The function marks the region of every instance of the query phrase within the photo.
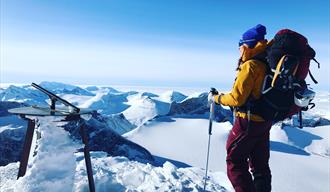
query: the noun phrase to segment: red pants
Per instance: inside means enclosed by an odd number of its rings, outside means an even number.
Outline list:
[[[269,133],[272,123],[270,122],[256,122],[237,117],[234,123],[232,130],[229,135],[226,148],[227,150],[227,156],[226,160],[227,166],[227,174],[236,192],[267,192],[271,191],[271,174],[268,162],[270,154],[269,150]],[[253,179],[249,171],[249,167],[253,175]]]

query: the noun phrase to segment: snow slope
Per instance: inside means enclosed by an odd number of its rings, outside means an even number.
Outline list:
[[[303,113],[303,129],[299,129],[296,116],[290,121],[274,125],[271,131],[271,155],[270,164],[273,176],[273,191],[330,191],[330,169],[329,150],[330,152],[329,140],[330,134],[329,130],[330,126],[329,115],[330,108],[329,103],[329,94],[322,93],[317,96],[316,101],[317,107],[307,112]],[[145,147],[152,153],[159,156],[164,156],[174,160],[183,162],[196,167],[205,167],[207,143],[208,119],[200,119],[182,118],[165,117],[159,118],[124,135],[129,139]],[[211,170],[218,172],[226,172],[225,157],[226,156],[225,145],[228,134],[231,128],[231,124],[227,123],[215,123],[213,127],[213,132],[211,142],[210,161],[209,166]],[[180,106],[177,111],[186,111],[187,113],[191,112]]]
[[[329,126],[313,128],[309,127],[302,130],[298,128],[292,127],[285,129],[292,129],[287,133],[278,126],[274,126],[271,135],[271,153],[270,164],[273,176],[273,191],[329,191],[330,187],[329,180],[329,155],[324,153],[329,150]],[[184,162],[195,167],[205,167],[208,134],[207,133],[208,121],[204,119],[199,119],[169,118],[158,121],[156,120],[138,129],[126,134],[127,138],[145,147],[153,154]],[[210,169],[215,172],[226,172],[225,158],[226,154],[225,147],[227,136],[231,128],[230,123],[215,123],[211,143],[210,160],[209,165]],[[322,136],[326,138],[322,143],[314,144],[315,139],[319,140],[322,138],[316,136],[314,137],[306,135],[310,129],[320,130]],[[277,135],[283,134],[282,139]],[[311,147],[317,146],[316,149]],[[310,143],[311,139],[314,142]]]
[[[184,168],[179,168],[169,162],[165,162],[162,166],[157,166],[131,161],[124,157],[106,157],[106,155],[101,153],[92,153],[92,161],[95,174],[94,177],[97,191],[144,191],[148,192],[159,191],[203,191],[203,178],[204,172],[202,169],[194,167]],[[85,174],[84,162],[80,160],[77,165],[75,180],[76,181],[74,191],[86,191],[88,184]],[[229,184],[220,181],[226,177],[223,173],[215,173],[210,175],[210,181],[208,186],[208,190],[213,191],[218,191],[223,192],[227,191],[224,186]]]
[[[124,135],[130,140],[143,145],[145,147],[154,155],[165,157],[178,161],[187,163],[189,165],[202,168],[205,167],[206,159],[206,154],[208,139],[208,119],[199,119],[173,118],[168,117],[164,118],[160,118],[145,125]],[[225,172],[225,157],[226,153],[225,148],[225,142],[230,130],[231,125],[228,122],[224,123],[218,123],[214,124],[212,137],[211,140],[211,146],[209,168],[214,171],[220,171]]]

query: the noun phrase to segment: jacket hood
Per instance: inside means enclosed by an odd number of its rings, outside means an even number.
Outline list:
[[[268,46],[272,44],[272,41],[269,41],[269,42],[266,40],[262,40],[258,42],[254,48],[252,48],[246,47],[246,48],[242,56],[242,61],[244,62],[248,60],[265,51]]]

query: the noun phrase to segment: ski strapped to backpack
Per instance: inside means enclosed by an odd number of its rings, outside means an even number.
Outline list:
[[[288,29],[283,29],[278,32],[267,49],[267,66],[268,70],[264,80],[261,98],[251,102],[251,113],[259,115],[266,120],[280,121],[304,110],[308,110],[309,105],[315,106],[315,104],[311,103],[312,99],[314,98],[315,94],[312,90],[308,89],[305,79],[309,74],[314,83],[317,84],[317,82],[309,70],[311,60],[314,60],[320,68],[320,63],[315,60],[315,51],[308,45],[308,41],[303,35]]]

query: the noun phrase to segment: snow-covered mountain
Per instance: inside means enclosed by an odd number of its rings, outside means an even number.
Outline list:
[[[147,96],[144,94],[136,94],[136,95],[129,96],[127,104],[131,106],[127,109],[123,111],[124,116],[133,124],[137,126],[137,127],[142,125],[148,121],[151,120],[157,116],[165,115],[168,114],[170,104],[159,100],[153,97]]]
[[[187,98],[187,96],[179,92],[175,91],[170,90],[172,91],[167,91],[162,94],[159,96],[160,100],[161,100],[168,103],[176,102],[178,103],[182,101]]]
[[[81,108],[88,108],[96,110],[83,121],[88,134],[96,191],[203,191],[208,133],[208,121],[209,109],[206,101],[207,93],[198,93],[187,95],[171,90],[154,93],[136,90],[122,91],[108,87],[90,86],[85,88],[77,86],[58,83],[44,82],[40,84]],[[82,121],[60,122],[58,118],[48,117],[39,118],[38,129],[41,133],[41,139],[33,139],[32,153],[26,175],[16,180],[20,154],[26,128],[26,121],[8,113],[7,110],[11,108],[36,104],[41,105],[48,105],[48,97],[29,86],[16,86],[12,85],[0,91],[0,169],[0,191],[88,191],[85,163],[81,150],[83,146],[81,142],[78,128]],[[303,129],[298,128],[297,117],[273,125],[271,132],[271,157],[270,162],[273,178],[273,191],[330,191],[329,163],[330,155],[329,139],[330,117],[330,98],[328,92],[317,93],[315,109],[303,113]],[[216,106],[216,121],[213,125],[209,166],[210,170],[207,191],[234,191],[226,175],[225,155],[226,157],[225,143],[231,128],[232,117],[229,109]]]
[[[127,98],[129,95],[133,95],[138,93],[136,92],[114,93],[110,91],[106,92],[101,92],[97,94],[93,97],[84,103],[86,104],[81,105],[82,108],[88,108],[96,110],[101,113],[105,115],[114,114],[119,113],[130,107],[126,102],[128,101]]]
[[[94,94],[85,89],[81,88],[78,86],[71,85],[57,82],[49,82],[43,81],[45,82],[41,82],[39,85],[48,90],[56,94],[70,94],[81,95],[90,96],[94,96]]]
[[[119,93],[119,91],[111,87],[95,86],[88,86],[84,88],[86,90],[95,94],[96,93],[99,91],[102,91],[103,90],[110,93]]]
[[[117,133],[121,135],[130,131],[137,127],[136,126],[130,123],[122,113],[115,114],[109,115],[102,115],[98,113],[95,113],[95,116],[93,113],[93,119],[94,117],[97,121],[102,122],[108,126]]]
[[[19,87],[14,85],[10,85],[7,89],[3,90],[0,94],[0,101],[14,101],[31,105],[38,104],[43,104],[43,105],[47,104],[46,100],[48,99],[48,96],[44,94],[37,90],[30,88],[32,87],[27,86]]]

